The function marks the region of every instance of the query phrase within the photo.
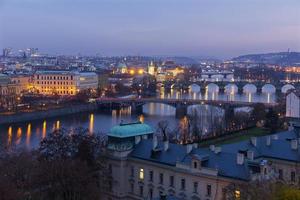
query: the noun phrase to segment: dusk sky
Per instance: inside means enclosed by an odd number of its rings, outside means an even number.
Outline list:
[[[287,51],[288,47],[292,51],[300,51],[300,0],[0,0],[0,48],[9,47],[16,49],[30,47],[38,47],[42,52],[54,54],[75,54],[79,53],[93,55],[97,53],[104,55],[172,55],[195,56],[208,56],[220,58],[226,58],[243,54],[268,52]]]

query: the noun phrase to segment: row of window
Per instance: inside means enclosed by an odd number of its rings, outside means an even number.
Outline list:
[[[67,91],[69,90],[65,91],[66,90],[62,91],[55,91],[55,93],[60,94],[69,94],[73,95],[74,94],[73,91]],[[41,90],[42,93],[53,93],[53,91],[45,90]]]
[[[42,82],[38,81],[37,80],[37,84],[49,84],[47,85],[54,83],[52,84],[65,85],[72,85],[72,82],[68,83],[70,82],[64,82],[56,81],[58,82],[54,81],[53,82],[51,81],[40,81]]]
[[[292,182],[296,182],[296,172],[295,171],[291,171],[290,176],[290,181]],[[283,169],[279,169],[278,171],[279,177],[277,177],[281,180],[284,180],[283,173]],[[300,182],[300,177],[299,179],[299,184]]]
[[[185,178],[181,178],[180,183],[180,188],[181,190],[185,190],[186,188],[186,180]],[[175,184],[175,178],[172,174],[170,177],[169,175],[169,187],[175,187],[174,182]],[[165,180],[164,180],[165,178],[163,173],[159,173],[158,180],[159,180],[158,183],[162,185],[164,184]],[[145,172],[143,168],[140,168],[139,171],[139,178],[140,180],[144,180],[145,178]],[[194,193],[198,193],[198,185],[199,185],[197,181],[193,182],[193,191]],[[150,170],[149,173],[149,182],[153,182],[154,178],[154,171]],[[208,184],[206,190],[206,196],[211,196],[211,186],[212,185]],[[134,177],[135,171],[133,166],[131,169],[131,177]],[[134,185],[132,185],[132,188],[134,188]]]
[[[43,76],[37,75],[37,79],[40,80],[38,79],[43,80],[69,80],[69,76]],[[71,80],[73,80],[73,76],[71,74],[70,79]]]

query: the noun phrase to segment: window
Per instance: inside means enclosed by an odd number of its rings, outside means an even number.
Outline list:
[[[170,176],[170,186],[173,187],[174,187],[174,176]]]
[[[132,182],[130,186],[131,190],[130,188],[131,193],[134,193],[134,184]]]
[[[181,179],[181,190],[185,190],[185,179]]]
[[[139,175],[139,179],[143,180],[144,178],[144,169],[142,168],[140,168]]]
[[[149,171],[149,181],[153,182],[153,171]]]
[[[109,187],[109,191],[112,192],[112,181],[109,181],[108,183]]]
[[[207,196],[211,196],[211,185],[207,185],[207,189],[206,194]]]
[[[294,171],[292,171],[291,174],[291,182],[295,182],[295,179],[296,175]]]
[[[235,190],[235,199],[240,199],[241,195],[239,190]]]
[[[143,196],[143,186],[140,186],[140,196]]]
[[[198,168],[197,163],[198,162],[194,162],[194,169],[197,169]]]
[[[112,165],[110,163],[108,169],[109,174],[112,174]]]
[[[194,182],[193,187],[193,191],[194,193],[198,193],[198,182]]]
[[[153,197],[153,189],[151,188],[149,190],[149,194],[151,200]]]
[[[281,180],[283,180],[283,170],[281,169],[278,170],[279,176],[278,178]]]
[[[163,184],[163,173],[160,173],[159,176],[159,183],[162,184]]]
[[[131,177],[134,177],[134,167],[131,167]]]

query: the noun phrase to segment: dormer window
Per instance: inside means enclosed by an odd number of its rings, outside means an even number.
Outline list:
[[[194,169],[197,169],[198,168],[198,164],[195,160],[193,164]]]

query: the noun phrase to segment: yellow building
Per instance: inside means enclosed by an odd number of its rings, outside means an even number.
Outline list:
[[[35,73],[33,81],[33,87],[35,91],[40,94],[49,95],[73,95],[77,94],[80,90],[91,89],[98,89],[98,79],[97,74],[92,72],[82,73],[70,71],[39,71]]]

